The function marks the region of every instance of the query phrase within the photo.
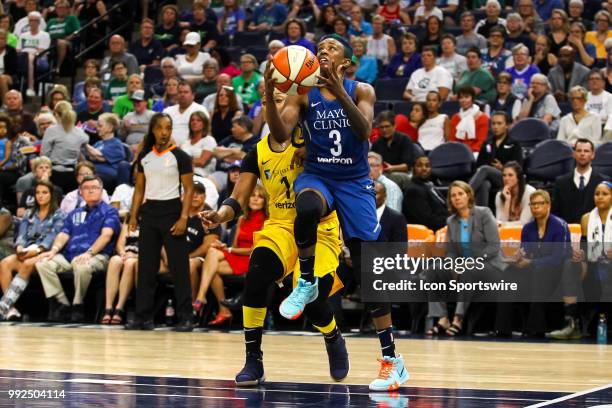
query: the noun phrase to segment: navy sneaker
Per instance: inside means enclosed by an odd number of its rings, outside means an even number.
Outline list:
[[[330,376],[336,381],[342,381],[347,377],[350,369],[350,364],[345,341],[343,337],[340,334],[334,343],[326,343],[326,348],[328,356],[330,371]]]
[[[235,380],[236,385],[240,387],[249,387],[256,386],[264,382],[265,380],[263,364],[263,357],[262,353],[247,353],[245,365],[241,371],[236,375]]]

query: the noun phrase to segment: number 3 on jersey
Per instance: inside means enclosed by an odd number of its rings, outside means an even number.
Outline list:
[[[331,130],[328,137],[333,139],[334,147],[330,149],[331,154],[336,157],[341,156],[342,152],[341,137],[341,133],[337,130]]]

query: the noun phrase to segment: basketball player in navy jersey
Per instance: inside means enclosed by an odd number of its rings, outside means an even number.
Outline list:
[[[294,234],[298,251],[301,275],[297,285],[289,297],[281,304],[280,313],[287,318],[294,319],[300,316],[307,304],[315,300],[318,294],[318,283],[314,271],[314,259],[318,225],[321,218],[335,210],[338,214],[345,242],[350,251],[356,280],[360,282],[361,262],[361,242],[377,241],[381,229],[377,219],[373,181],[369,178],[369,168],[367,158],[375,98],[374,90],[371,85],[350,80],[344,78],[344,72],[352,64],[353,54],[350,44],[340,36],[334,34],[323,37],[317,47],[317,55],[321,69],[319,84],[306,95],[288,97],[284,106],[279,111],[273,103],[272,92],[266,92],[267,104],[266,118],[271,132],[280,140],[290,140],[293,128],[300,122],[305,132],[304,138],[307,152],[303,171],[293,183],[296,196],[296,217],[294,225]],[[409,378],[402,356],[395,354],[389,303],[376,303],[369,306],[381,345],[383,358],[379,360],[381,365],[378,377],[369,386],[372,391],[395,390]],[[268,65],[265,75],[267,89],[274,85],[272,63]]]

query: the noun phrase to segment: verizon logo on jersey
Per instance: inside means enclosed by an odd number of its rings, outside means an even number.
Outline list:
[[[352,165],[353,163],[353,159],[351,158],[326,157],[325,157],[317,157],[317,159],[318,163],[339,164]]]

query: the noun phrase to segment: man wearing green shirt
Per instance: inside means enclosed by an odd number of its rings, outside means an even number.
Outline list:
[[[72,35],[80,28],[80,23],[77,17],[70,14],[70,3],[66,0],[58,0],[55,4],[55,8],[57,16],[58,17],[50,19],[47,23],[46,31],[48,32],[53,42],[57,42],[58,54],[58,61],[57,70],[59,73],[59,68],[61,67],[66,56]]]
[[[477,48],[470,48],[466,53],[468,70],[463,72],[459,80],[455,85],[455,94],[459,88],[466,86],[470,86],[474,88],[476,95],[476,100],[481,101],[488,101],[493,100],[496,96],[496,83],[491,73],[481,67],[482,64],[480,52]]]
[[[118,97],[115,101],[113,108],[113,113],[117,114],[122,120],[127,113],[134,111],[134,103],[132,97],[133,93],[137,90],[144,90],[144,82],[138,74],[134,74],[129,76],[127,84],[127,94],[122,95]],[[150,101],[148,105],[151,105]]]
[[[251,54],[243,54],[240,58],[240,66],[242,74],[233,78],[232,83],[235,93],[241,97],[243,102],[250,107],[259,99],[259,95],[257,92],[257,85],[261,79],[261,75],[257,70],[258,66],[255,56]]]

